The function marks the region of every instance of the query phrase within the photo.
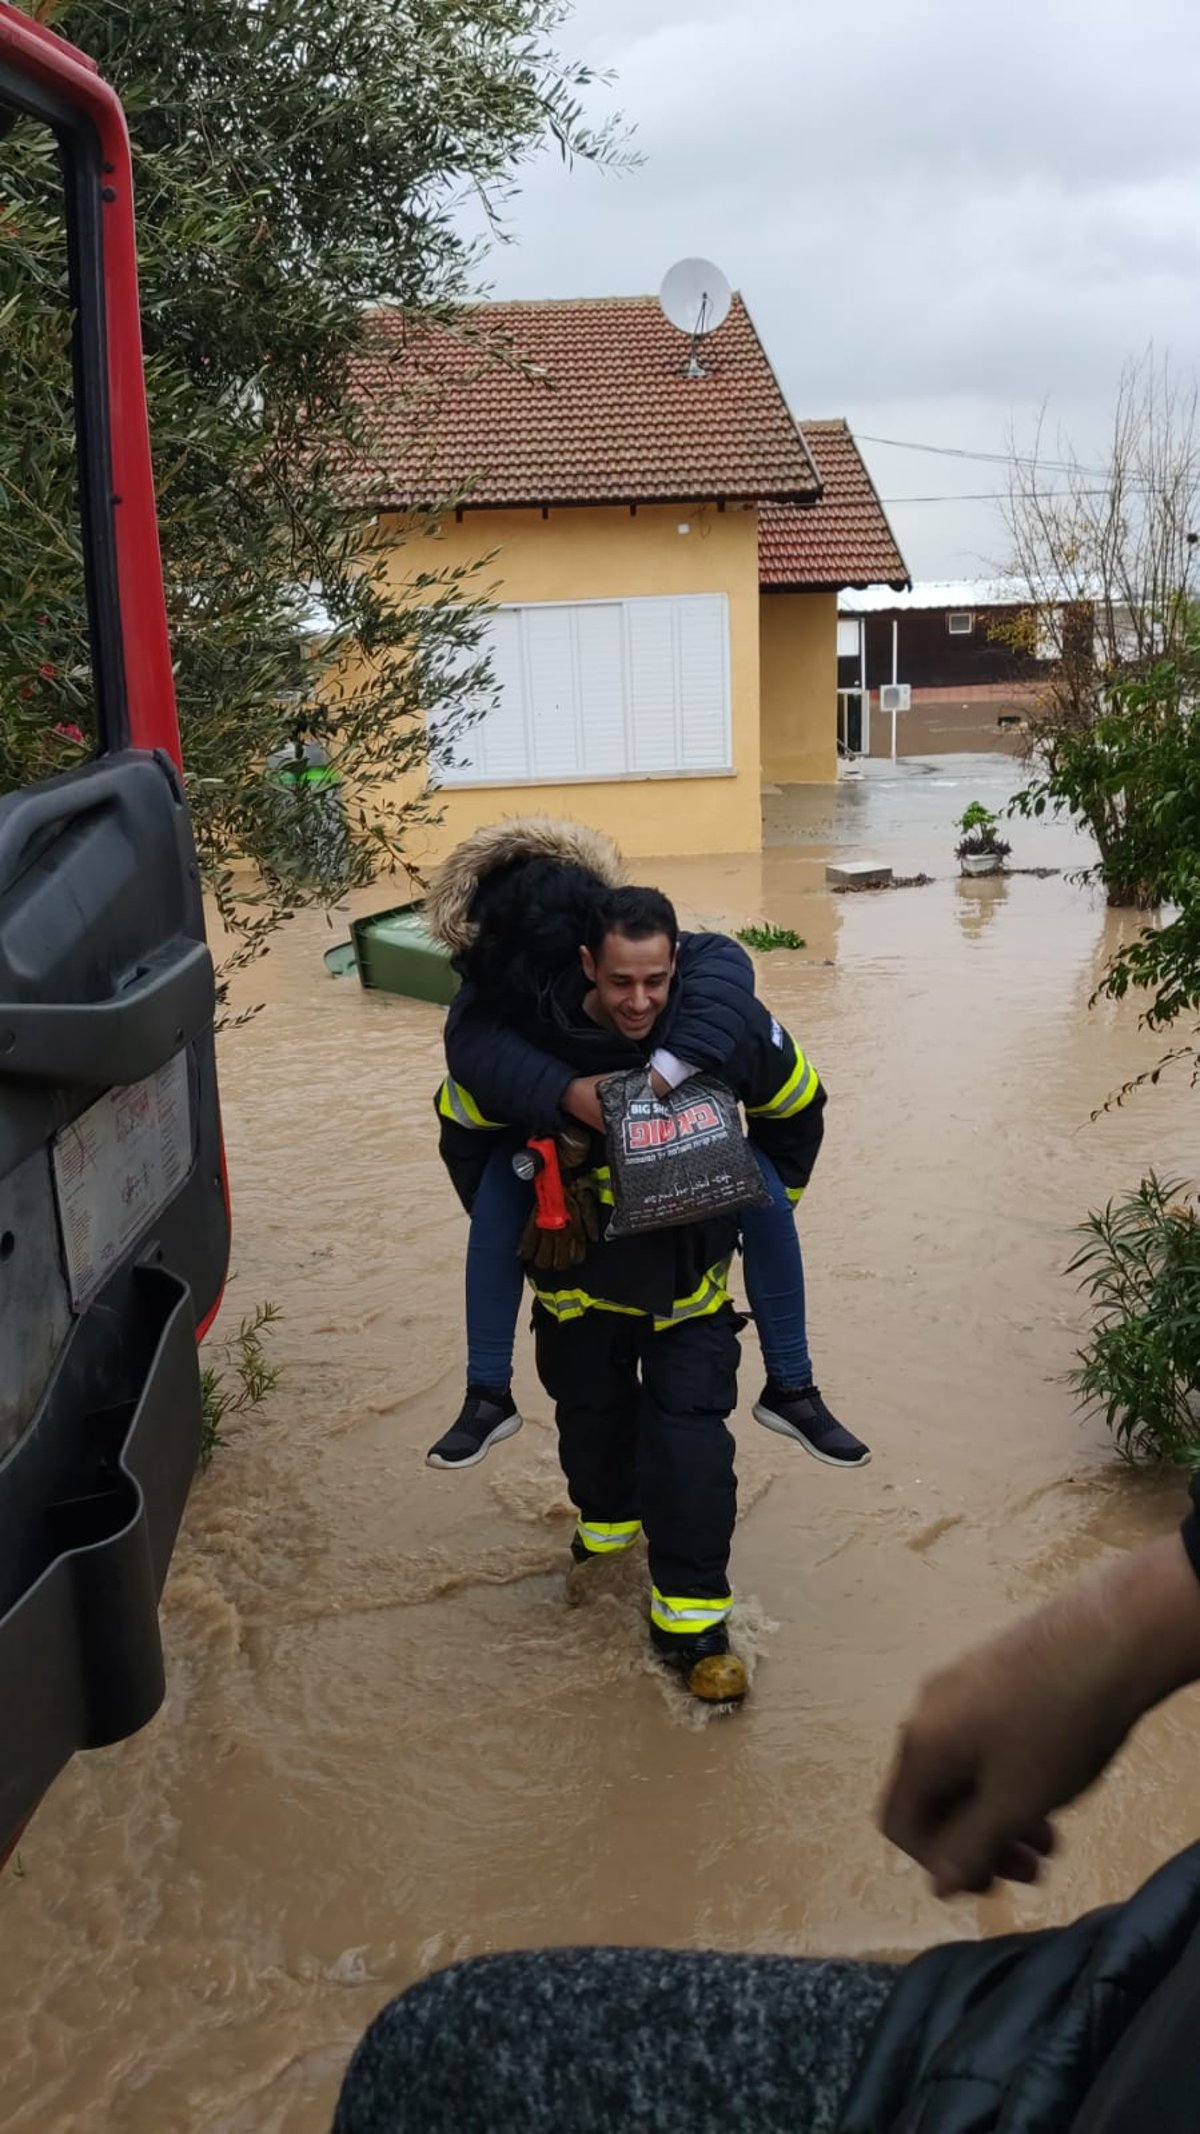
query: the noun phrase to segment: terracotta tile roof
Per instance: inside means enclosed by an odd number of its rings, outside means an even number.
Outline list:
[[[843,420],[805,423],[802,428],[825,488],[821,500],[809,509],[765,503],[760,513],[760,584],[766,589],[837,589],[881,583],[909,584],[908,571],[851,432]]]
[[[517,362],[501,363],[447,329],[425,329],[407,339],[400,313],[377,314],[384,349],[356,360],[356,386],[366,414],[370,450],[345,471],[349,496],[360,505],[397,510],[459,495],[467,506],[513,507],[562,504],[816,499],[820,481],[743,302],[735,296],[729,317],[702,345],[703,379],[685,376],[689,344],[667,321],[653,297],[486,305],[470,315],[478,334],[510,344]]]

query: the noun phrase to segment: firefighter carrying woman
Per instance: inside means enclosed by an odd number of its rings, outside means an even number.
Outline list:
[[[453,851],[432,879],[425,917],[464,979],[445,1029],[448,1072],[437,1094],[441,1153],[472,1224],[467,1255],[468,1387],[461,1414],[427,1456],[437,1468],[469,1468],[522,1426],[510,1389],[514,1335],[524,1282],[532,1287],[537,1374],[555,1405],[561,1465],[579,1518],[571,1549],[578,1564],[625,1551],[645,1532],[651,1581],[650,1640],[697,1698],[734,1704],[746,1694],[745,1666],[730,1643],[729,1557],[736,1515],[734,1447],[727,1423],[735,1405],[741,1320],[729,1296],[729,1268],[739,1244],[768,1376],[754,1416],[831,1465],[863,1466],[869,1450],[833,1417],[814,1382],[805,1329],[803,1270],[793,1218],[821,1147],[826,1091],[801,1048],[754,994],[753,968],[738,944],[719,934],[680,934],[673,906],[658,890],[626,885],[624,864],[609,839],[576,823],[526,817],[484,827]],[[598,1085],[643,1070],[660,1098],[701,1072],[720,1080],[741,1105],[763,1202],[630,1235],[608,1235],[614,1187]],[[529,1141],[552,1142],[563,1182],[566,1228],[541,1228],[524,1157]]]

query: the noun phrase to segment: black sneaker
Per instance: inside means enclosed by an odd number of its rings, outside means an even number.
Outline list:
[[[517,1410],[510,1391],[501,1391],[469,1384],[462,1409],[454,1424],[430,1449],[425,1464],[442,1469],[466,1469],[481,1462],[493,1444],[512,1436],[522,1428],[523,1419]]]
[[[659,1656],[683,1675],[688,1691],[702,1701],[713,1703],[736,1703],[745,1697],[748,1686],[744,1663],[730,1648],[727,1628],[723,1624],[692,1636],[663,1631],[653,1622],[650,1627],[651,1642]]]
[[[785,1389],[769,1378],[753,1411],[755,1418],[770,1430],[794,1439],[820,1461],[842,1468],[865,1466],[871,1459],[870,1449],[842,1426],[829,1410],[814,1383],[800,1389]]]

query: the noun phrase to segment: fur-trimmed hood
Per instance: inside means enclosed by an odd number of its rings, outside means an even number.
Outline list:
[[[557,859],[589,870],[611,888],[622,886],[627,879],[626,866],[615,844],[603,833],[571,819],[530,816],[505,818],[482,827],[461,842],[433,872],[424,905],[424,917],[431,933],[453,956],[461,955],[473,942],[478,928],[471,918],[471,908],[482,881],[495,870],[521,859]]]

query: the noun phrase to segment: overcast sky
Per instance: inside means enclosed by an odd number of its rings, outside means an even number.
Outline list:
[[[1121,363],[1153,340],[1192,372],[1200,343],[1200,0],[835,0],[579,0],[561,47],[619,76],[605,98],[635,122],[644,167],[622,178],[544,160],[528,172],[511,220],[516,243],[493,256],[489,274],[497,296],[596,295],[653,291],[674,259],[694,253],[714,258],[744,295],[798,417],[846,416],[857,434],[1001,453],[1012,425],[1025,438],[1043,400],[1086,452],[1101,440]],[[1003,468],[863,442],[914,576],[978,576],[1005,559],[1005,531],[994,502],[890,502],[1002,488]]]

